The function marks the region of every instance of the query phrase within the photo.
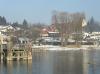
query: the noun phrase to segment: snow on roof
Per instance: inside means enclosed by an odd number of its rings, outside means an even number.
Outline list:
[[[58,33],[60,32],[55,32],[50,31],[50,32],[47,33]]]
[[[5,29],[14,29],[11,25],[3,26],[5,25],[0,25],[0,30]]]
[[[19,40],[26,41],[30,40],[28,39],[30,38],[19,37]]]

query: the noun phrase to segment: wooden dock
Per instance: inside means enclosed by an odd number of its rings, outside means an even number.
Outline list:
[[[16,49],[16,48],[9,49],[8,47],[7,49],[2,49],[0,50],[0,58],[1,60],[7,60],[8,61],[8,60],[32,60],[32,48],[31,47],[29,47],[29,45],[25,44],[25,45],[22,45],[22,46],[20,45],[21,47],[20,47]],[[23,46],[23,47],[22,46]]]
[[[32,51],[28,50],[11,50],[9,51],[2,51],[0,54],[1,61],[2,60],[31,60],[32,58]]]

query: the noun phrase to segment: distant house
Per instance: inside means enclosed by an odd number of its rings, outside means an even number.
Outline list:
[[[1,31],[0,33],[0,44],[1,48],[0,49],[3,50],[7,50],[7,45],[10,38],[10,37],[3,34],[2,33]]]
[[[44,27],[41,31],[40,36],[43,37],[48,37],[48,30],[45,28]]]
[[[19,38],[15,38],[15,43],[13,47],[15,50],[20,50],[18,49],[25,50],[31,48],[31,43],[29,38],[23,37],[17,37]]]
[[[28,38],[20,37],[18,38],[19,44],[26,44],[30,41],[29,40]]]
[[[0,31],[5,32],[7,32],[7,30],[14,30],[14,28],[10,25],[6,26],[0,25]]]
[[[43,44],[57,44],[55,45],[60,44],[61,40],[60,42],[60,34],[52,24],[50,27],[44,28],[41,30],[40,39],[39,41]]]
[[[40,36],[45,37],[47,37],[53,33],[59,33],[56,28],[55,25],[51,24],[53,25],[47,26],[49,27],[44,27],[41,31]]]

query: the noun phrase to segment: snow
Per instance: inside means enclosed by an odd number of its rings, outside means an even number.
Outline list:
[[[43,48],[43,50],[49,50],[56,51],[54,50],[59,51],[73,50],[82,50],[87,48],[83,47],[77,48],[78,47],[73,48],[63,47],[59,46],[47,45],[43,45],[37,46],[35,45],[32,47],[34,51],[35,48],[39,49],[37,48]]]
[[[91,50],[92,47],[92,49],[96,49],[100,50],[100,46],[92,45],[82,45],[82,46],[78,48],[79,47],[64,47],[51,45],[41,45],[39,46],[35,45],[32,47],[34,51],[35,47],[38,51],[39,48],[44,50],[53,51],[63,51],[76,50]]]
[[[49,50],[55,50],[59,51],[68,50],[81,50],[83,48],[74,48],[62,47],[54,47],[46,49]]]

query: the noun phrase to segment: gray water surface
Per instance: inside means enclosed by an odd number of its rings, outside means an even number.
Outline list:
[[[81,50],[74,50],[72,51],[33,51],[33,59],[28,61],[10,61],[2,63],[0,63],[0,74],[100,74],[100,50],[87,50],[89,51]]]

